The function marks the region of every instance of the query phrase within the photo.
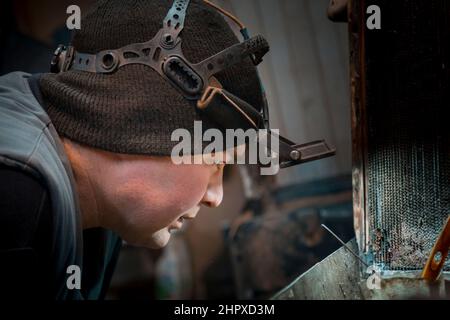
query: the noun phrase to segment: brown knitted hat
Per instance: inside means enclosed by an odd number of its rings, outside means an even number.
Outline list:
[[[40,85],[48,114],[60,134],[72,140],[94,147],[117,153],[139,154],[168,156],[177,142],[171,142],[171,134],[175,129],[184,128],[193,133],[194,120],[203,120],[203,130],[210,128],[224,129],[197,112],[194,101],[187,100],[154,70],[147,66],[134,64],[125,66],[110,74],[99,74],[80,71],[70,71],[57,74],[45,74],[41,77]],[[129,44],[148,41],[153,38],[162,26],[163,20],[172,4],[172,0],[108,0],[97,3],[90,12],[82,18],[81,29],[74,33],[72,44],[78,52],[94,54],[105,49],[116,49]],[[193,63],[197,63],[238,42],[237,38],[222,16],[199,0],[192,0],[187,11],[184,29],[181,34],[183,54]],[[216,76],[225,89],[259,109],[263,103],[256,70],[249,57],[245,61],[221,73]]]

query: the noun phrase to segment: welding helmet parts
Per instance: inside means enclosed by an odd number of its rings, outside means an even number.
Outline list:
[[[51,64],[51,72],[59,74],[69,72],[83,72],[107,76],[118,72],[126,66],[135,65],[143,65],[149,67],[176,90],[181,97],[195,103],[197,112],[207,117],[223,129],[266,129],[270,133],[268,108],[263,87],[258,75],[257,80],[261,99],[257,102],[261,105],[253,105],[223,88],[218,79],[224,71],[250,60],[255,67],[263,60],[263,56],[269,51],[269,44],[261,34],[250,38],[247,30],[239,20],[219,7],[207,1],[203,1],[203,5],[211,7],[228,17],[238,25],[244,39],[241,43],[236,43],[196,63],[192,63],[183,53],[183,32],[190,0],[175,0],[163,21],[163,25],[153,38],[145,42],[128,44],[116,49],[112,48],[93,53],[86,53],[80,52],[73,46],[66,47],[60,46],[56,49]],[[281,168],[286,167],[334,155],[335,151],[323,141],[317,141],[301,145],[297,145],[283,137],[279,136],[279,147],[278,154]]]

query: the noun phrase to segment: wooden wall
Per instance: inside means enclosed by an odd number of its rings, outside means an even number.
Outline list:
[[[279,177],[279,184],[284,184],[309,181],[342,174],[349,174],[351,170],[350,103],[347,24],[336,24],[328,20],[326,14],[329,0],[215,0],[214,2],[233,13],[247,26],[252,34],[260,33],[267,38],[271,46],[271,50],[259,68],[266,88],[270,107],[272,128],[279,128],[281,133],[296,142],[301,143],[319,139],[325,139],[339,150],[335,157],[283,170]]]

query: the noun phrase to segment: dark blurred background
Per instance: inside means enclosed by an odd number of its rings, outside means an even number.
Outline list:
[[[268,298],[337,248],[339,244],[319,226],[324,222],[345,240],[353,238],[351,168],[350,102],[347,25],[333,23],[327,19],[328,0],[218,0],[214,2],[236,15],[246,24],[252,34],[262,33],[271,45],[271,51],[259,67],[268,96],[272,127],[280,129],[281,134],[301,143],[324,138],[337,148],[337,156],[284,170],[276,179],[257,177],[253,167],[227,167],[224,186],[225,196],[222,206],[217,209],[203,209],[195,220],[174,236],[166,248],[156,251],[124,245],[108,296],[112,299],[162,299],[181,298],[206,299],[229,298]],[[53,52],[58,44],[69,44],[70,33],[65,26],[67,6],[77,4],[84,13],[94,1],[3,0],[0,5],[0,75],[18,70],[32,73],[49,71],[49,63]]]

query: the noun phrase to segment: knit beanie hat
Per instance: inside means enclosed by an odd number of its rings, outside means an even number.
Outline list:
[[[43,74],[39,83],[45,103],[46,110],[59,134],[77,142],[93,147],[117,153],[169,156],[177,141],[171,141],[171,135],[174,130],[181,128],[187,129],[193,137],[195,120],[202,120],[203,131],[212,128],[224,129],[198,112],[196,108],[196,101],[190,101],[185,98],[154,70],[144,65],[133,64],[125,66],[110,74],[100,74],[71,70],[57,74]],[[93,54],[106,49],[116,49],[132,43],[145,42],[153,38],[162,26],[163,20],[172,5],[173,0],[105,0],[97,3],[81,20],[81,28],[74,33],[71,45],[79,52]],[[191,0],[186,14],[185,25],[181,35],[183,53],[190,62],[197,63],[240,41],[220,14],[200,0]],[[250,59],[250,58],[220,73],[216,77],[225,89],[257,108],[262,107],[262,96],[255,68]]]

